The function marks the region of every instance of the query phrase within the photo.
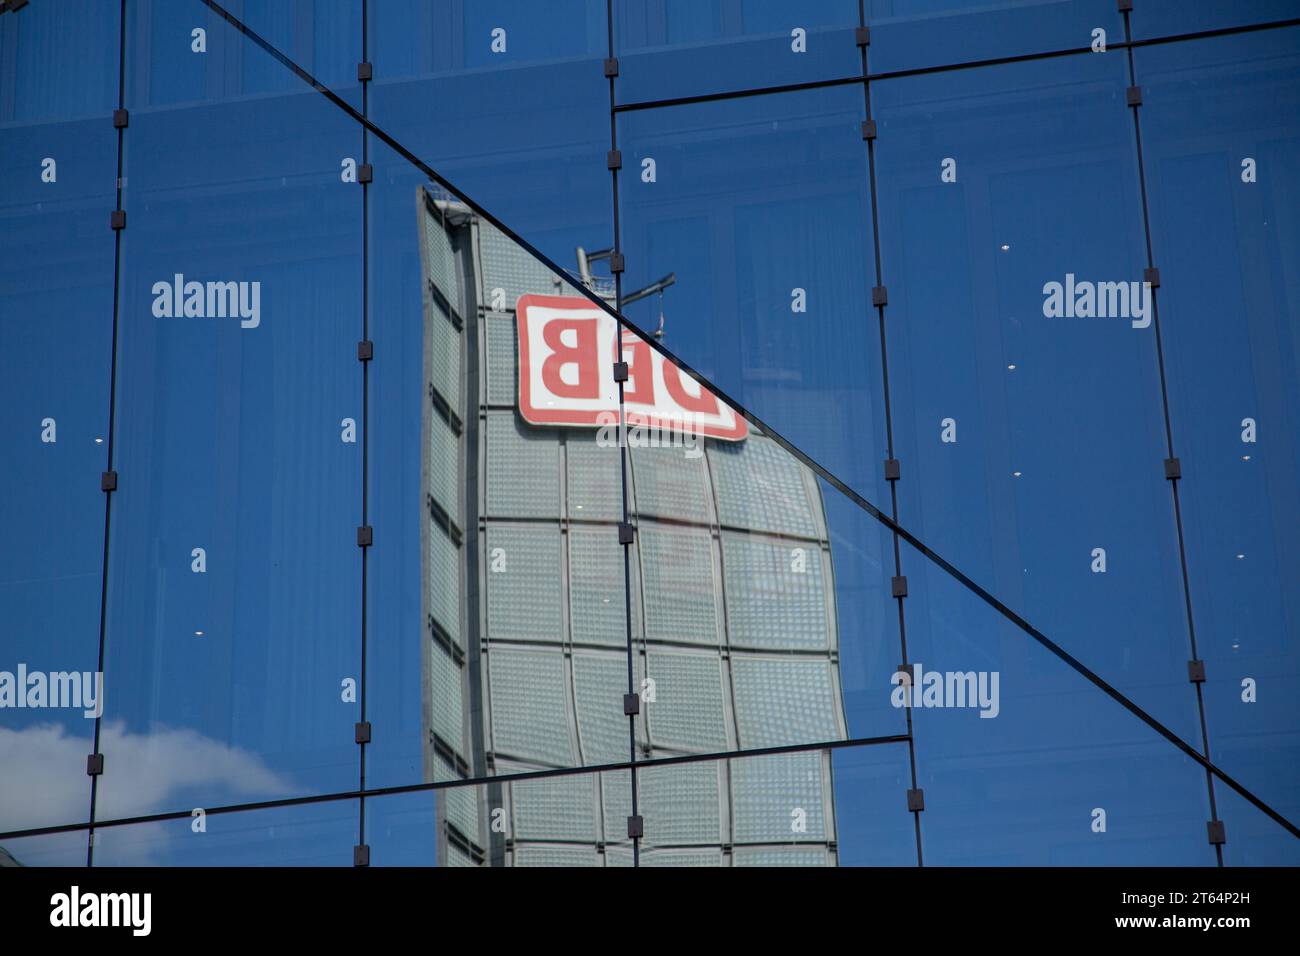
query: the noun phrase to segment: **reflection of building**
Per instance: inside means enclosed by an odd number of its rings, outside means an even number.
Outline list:
[[[518,415],[515,316],[501,307],[528,293],[576,294],[508,238],[461,206],[421,191],[418,199],[425,292],[425,476],[429,519],[425,530],[424,611],[431,637],[426,669],[427,773],[436,780],[627,761],[630,735],[622,707],[627,677],[623,555],[616,528],[622,509],[618,449],[598,446],[595,429],[534,427]],[[632,448],[630,506],[638,530],[631,554],[635,680],[653,680],[654,694],[638,720],[638,758],[756,748],[842,738],[846,729],[839,682],[835,598],[825,516],[814,475],[768,439],[753,430],[743,442],[705,441],[705,454],[689,457],[678,448]],[[643,865],[833,864],[835,831],[829,754],[808,752],[639,770],[639,810],[645,821]],[[625,865],[631,863],[629,774],[615,771],[599,781],[587,774],[445,791],[439,801],[439,862],[454,865]]]

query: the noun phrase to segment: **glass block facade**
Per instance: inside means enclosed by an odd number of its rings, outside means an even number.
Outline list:
[[[414,204],[422,227],[430,401],[426,404],[430,511],[448,520],[431,522],[427,589],[432,640],[428,679],[430,780],[624,762],[631,756],[623,705],[632,661],[633,691],[645,713],[636,723],[638,760],[843,739],[831,556],[820,489],[813,471],[758,433],[737,444],[702,437],[693,455],[671,444],[629,444],[630,511],[638,517],[636,544],[619,545],[621,508],[616,480],[619,446],[609,436],[578,428],[538,428],[521,416],[517,402],[520,354],[515,308],[495,309],[531,293],[555,291],[555,275],[466,206],[421,189]],[[734,776],[719,762],[647,769],[639,774],[641,804],[651,822],[641,845],[672,865],[720,865],[725,851],[769,841],[754,813],[785,823],[787,813],[814,805],[816,829],[791,831],[817,842],[821,860],[834,862],[830,753],[765,756]],[[480,788],[486,804],[458,817],[444,802],[440,847],[467,846],[473,859],[522,865],[630,864],[631,770],[603,779],[563,776]],[[477,460],[482,480],[472,503],[478,546],[466,546],[459,515],[468,460]],[[761,787],[779,802],[791,775],[803,780],[803,797],[785,813],[753,802]],[[479,604],[447,585],[447,553],[478,583]],[[624,600],[623,546],[629,549],[630,606]],[[454,410],[478,404],[477,422],[465,423]],[[476,355],[477,377],[454,376]],[[457,643],[460,621],[467,621],[468,643]]]
[[[0,865],[833,866],[1294,866],[1300,855],[1300,12],[1294,0],[966,0],[773,3],[760,0],[337,0],[3,0],[0,4],[0,402],[0,520]]]

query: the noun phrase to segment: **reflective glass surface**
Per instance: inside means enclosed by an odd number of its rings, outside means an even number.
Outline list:
[[[362,240],[361,189],[341,176],[343,158],[357,154],[357,126],[321,96],[304,88],[295,93],[192,107],[134,108],[125,153],[127,227],[122,244],[114,466],[120,477],[110,529],[103,731],[105,762],[97,812],[108,816],[185,808],[194,800],[235,802],[355,787],[358,760],[351,727],[359,717],[353,684],[359,681],[361,453],[354,434],[362,409],[361,371],[357,359],[363,275],[355,256]]]
[[[369,92],[369,118],[428,166],[563,269],[576,269],[575,249],[608,247],[613,230],[606,155],[609,148],[608,89],[602,66],[607,47],[604,3],[579,0],[540,4],[517,0],[411,2],[407,0],[374,0],[368,4],[370,57],[374,62],[374,79]]]
[[[1289,865],[1300,861],[1297,723],[1300,219],[1300,34],[1290,5],[1037,0],[608,2],[36,0],[0,6],[0,463],[0,866],[542,866]]]
[[[1224,29],[1254,24],[1260,24],[1297,18],[1297,5],[1289,0],[1254,0],[1248,3],[1220,3],[1213,0],[1144,0],[1135,4],[1132,13],[1132,28],[1135,39]]]
[[[883,267],[891,295],[886,318],[896,457],[900,458],[899,513],[903,525],[1191,743],[1200,744],[1197,699],[1185,676],[1190,652],[1173,501],[1162,463],[1167,454],[1155,327],[1144,282],[1144,240],[1131,111],[1125,104],[1126,65],[1120,57],[1091,56],[897,80],[873,93],[881,127],[877,166]]]
[[[750,88],[783,85],[861,75],[861,53],[855,42],[855,29],[859,24],[859,4],[852,0],[823,0],[795,5],[765,0],[649,0],[615,0],[613,7],[615,54],[618,58],[617,98],[620,103],[643,102]]]
[[[0,416],[0,517],[6,530],[0,560],[0,669],[15,686],[0,685],[0,762],[6,780],[0,790],[0,831],[87,819],[91,794],[84,761],[93,748],[96,708],[102,701],[97,682],[105,500],[98,476],[107,466],[114,295],[113,237],[108,214],[114,206],[117,137],[110,116],[117,89],[99,67],[116,56],[117,17],[98,16],[87,4],[68,4],[69,20],[48,4],[20,25],[17,17],[0,17],[0,78],[13,77],[0,94],[0,150],[8,171],[0,181],[0,229],[10,240],[0,262]],[[50,85],[31,85],[26,57],[37,54],[54,30],[63,36],[55,62],[69,56],[79,64]]]
[[[879,464],[886,457],[881,403],[879,334],[870,304],[873,279],[870,187],[861,130],[865,112],[861,86],[772,95],[620,114],[618,122],[624,169],[619,178],[625,296],[670,276],[673,284],[624,307],[625,317],[648,334],[661,331],[664,348],[710,380],[716,388],[790,440],[807,455],[874,501],[885,487]]]
[[[1176,57],[1168,46],[1139,50],[1134,59],[1151,104],[1142,116],[1156,261],[1161,269],[1160,304],[1174,441],[1186,477],[1179,487],[1198,654],[1206,665],[1205,704],[1212,750],[1221,766],[1290,819],[1300,810],[1300,717],[1294,702],[1300,689],[1300,548],[1294,530],[1300,523],[1300,361],[1300,269],[1297,265],[1300,242],[1300,104],[1294,79],[1300,60],[1300,27],[1188,43]],[[1223,814],[1232,835],[1258,811],[1239,802]],[[1294,840],[1276,849],[1295,863]]]

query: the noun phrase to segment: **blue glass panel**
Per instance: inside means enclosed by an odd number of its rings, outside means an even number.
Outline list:
[[[190,818],[96,829],[94,866],[159,866],[236,867],[258,866],[299,867],[351,866],[357,837],[358,813],[357,800],[343,800],[286,807],[201,815],[192,812]]]
[[[1161,268],[1159,303],[1174,444],[1184,475],[1179,487],[1198,654],[1206,663],[1205,705],[1212,751],[1218,764],[1290,820],[1300,819],[1300,608],[1300,544],[1294,531],[1300,524],[1300,359],[1300,172],[1300,27],[1137,50],[1136,73],[1148,94],[1141,114],[1155,263]],[[1237,831],[1251,824],[1224,811],[1231,855]],[[1292,862],[1300,851],[1300,841],[1280,836]],[[1241,801],[1234,805],[1247,818],[1259,812]]]
[[[106,648],[105,771],[99,789],[98,817],[355,788],[359,753],[352,734],[360,710],[347,682],[360,681],[361,448],[349,423],[362,420],[361,364],[356,360],[362,309],[362,190],[341,177],[343,159],[359,155],[359,130],[337,107],[310,91],[188,109],[134,109],[126,149],[128,227],[123,235],[114,464],[121,478],[113,499]]]
[[[575,247],[595,250],[612,244],[611,193],[605,157],[610,145],[608,83],[601,68],[607,49],[604,2],[580,0],[541,4],[512,0],[468,3],[452,0],[417,5],[401,0],[375,0],[369,4],[369,38],[375,78],[369,92],[369,117],[376,125],[565,270],[576,268]]]
[[[1227,28],[1296,18],[1298,11],[1294,0],[1252,0],[1248,3],[1225,3],[1214,0],[1143,0],[1135,4],[1131,15],[1134,38],[1140,39]]]
[[[31,122],[99,115],[106,119],[118,100],[120,4],[88,0],[68,0],[57,3],[30,3],[20,11],[0,17],[0,123],[12,120]]]
[[[671,274],[676,279],[665,291],[624,307],[626,317],[649,334],[662,329],[665,348],[850,485],[874,500],[887,493],[879,463],[885,459],[879,333],[870,299],[873,276],[870,193],[861,128],[864,112],[863,89],[853,86],[625,113],[618,120],[624,168],[619,184],[625,296]]]
[[[1208,797],[1204,771],[1190,758],[923,556],[904,544],[902,562],[910,585],[905,614],[910,662],[914,665],[912,719],[919,786],[924,792],[921,832],[926,865],[1215,865],[1215,852],[1207,841]],[[889,692],[903,703],[906,689],[901,682]],[[1093,632],[1094,641],[1105,640],[1105,633]]]
[[[0,425],[0,519],[6,531],[0,553],[0,701],[0,762],[6,776],[0,799],[0,831],[88,819],[90,792],[84,761],[93,748],[96,701],[103,558],[105,496],[99,484],[107,459],[113,320],[113,238],[108,219],[115,200],[117,134],[107,116],[92,120],[0,123],[0,150],[8,170],[0,181],[0,232],[11,239],[0,259]]]
[[[866,0],[866,21],[872,31],[868,56],[871,74],[1061,50],[1092,48],[1099,37],[1094,31],[1103,30],[1107,45],[1124,40],[1123,21],[1114,0],[992,0]],[[1122,59],[1123,53],[1111,52],[1112,58]]]
[[[906,791],[911,788],[910,765],[906,743],[845,748],[832,751],[836,828],[838,843],[838,865],[843,866],[916,866],[917,853],[914,815],[907,810]]]
[[[577,292],[506,236],[429,182],[406,159],[371,141],[375,180],[370,187],[370,317],[376,356],[370,366],[369,516],[376,533],[367,571],[367,702],[376,733],[367,755],[367,786],[381,787],[529,769],[627,759],[624,573],[613,516],[621,513],[618,449],[596,445],[594,429],[534,427],[518,413],[515,304],[522,295]],[[601,746],[615,740],[612,758]]]
[[[674,0],[618,0],[613,5],[615,52],[620,61],[615,93],[620,104],[862,75],[861,53],[855,42],[855,28],[860,24],[857,0],[818,0],[794,5],[773,0],[711,0],[705,3]]]
[[[20,838],[7,838],[0,841],[0,868],[8,866],[37,867],[85,867],[87,860],[87,830]]]
[[[1167,454],[1155,334],[1143,287],[1145,254],[1132,122],[1125,100],[1127,65],[1121,57],[1088,56],[889,81],[872,90],[881,128],[877,153],[882,262],[890,297],[886,317],[894,433],[902,477],[898,484],[900,521],[904,526],[1189,741],[1200,744],[1198,710],[1185,665],[1190,653],[1172,497],[1162,463]],[[1056,315],[1053,282],[1082,315]]]

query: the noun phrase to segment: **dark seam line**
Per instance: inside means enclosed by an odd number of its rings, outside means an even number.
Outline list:
[[[364,723],[367,719],[367,626],[368,558],[369,548],[361,548],[360,659],[360,720]],[[361,484],[362,526],[369,526],[368,515],[369,373],[371,361],[360,361],[362,373],[362,449]],[[369,341],[369,182],[362,182],[362,297],[363,341]],[[366,791],[366,779],[368,743],[360,743],[359,748],[359,790]],[[367,0],[362,0],[361,7],[362,32],[361,43],[361,62],[367,62]],[[358,802],[358,845],[365,845],[365,801],[363,796]],[[369,163],[368,130],[362,126],[362,164]],[[368,82],[361,82],[362,114],[368,117]]]
[[[1173,733],[979,585],[856,492],[753,415],[661,344],[627,320],[600,298],[584,288],[577,288],[579,292],[713,393],[865,511],[901,537],[1014,624],[1180,749],[1217,775],[1227,784],[1299,839],[1300,829],[1260,800],[1189,746]],[[558,275],[566,275],[555,263],[454,186],[385,132],[376,126],[273,46],[227,12],[214,0],[200,0],[206,5],[368,129],[438,184],[456,196],[476,213]]]
[[[868,139],[866,143],[871,215],[871,224],[876,286],[884,286],[878,212],[878,198],[874,140]],[[881,380],[885,420],[888,458],[893,459],[895,455],[884,305],[876,308],[882,373]],[[909,697],[904,708],[908,742],[909,768],[912,789],[917,789],[918,779],[912,710]],[[901,663],[906,666],[909,661],[907,647],[904,598],[895,598],[898,621]],[[912,810],[918,868],[924,866],[920,810]],[[895,576],[902,576],[900,545],[897,532],[891,534]],[[872,106],[869,79],[862,82],[864,100],[865,118],[868,123],[872,120]],[[898,521],[897,481],[889,481],[892,519]],[[863,76],[869,76],[869,46],[859,46]],[[859,1],[860,24],[865,26],[864,5]]]
[[[620,545],[623,554],[627,671],[627,694],[636,693],[634,663],[631,569],[631,545]],[[625,409],[625,382],[618,382],[619,415],[619,452],[622,507],[622,521],[624,525],[630,524],[629,505],[629,479],[626,414]],[[638,816],[638,791],[635,714],[629,714],[629,751],[632,768],[630,772],[631,816]],[[611,169],[613,248],[615,254],[621,252],[619,218],[618,169]],[[613,110],[615,99],[615,77],[611,75],[608,79],[610,114],[610,150],[618,150],[616,116]],[[606,0],[607,28],[607,57],[615,57],[612,0]],[[621,270],[614,274],[616,311],[621,313],[622,301]],[[616,324],[618,362],[624,361],[622,326]],[[632,837],[633,867],[639,868],[640,837]]]
[[[206,815],[273,809],[370,797],[381,797],[587,774],[602,774],[631,769],[635,766],[644,768],[710,762],[795,753],[814,752],[903,743],[908,738],[901,734],[786,745],[700,754],[691,754],[585,766],[558,768],[380,788],[364,791],[346,791],[207,808]],[[113,827],[191,818],[191,811],[183,810],[96,822],[95,827]],[[93,826],[87,822],[11,831],[0,833],[0,840],[78,831]]]
[[[1191,660],[1199,660],[1179,495],[1178,481],[1168,481],[1172,498]],[[1158,289],[1152,286],[1149,291],[1168,458],[1175,457],[1161,327],[1158,312]],[[1154,262],[1144,155],[1140,127],[1140,107],[1130,107],[1132,114],[1146,254],[1146,267],[1153,268]],[[1207,722],[1202,689],[1200,683],[1192,683],[1196,696],[1203,754],[1209,760],[1210,752]],[[1217,805],[1212,774],[1206,771],[1206,782],[1212,822],[1218,820]],[[1133,49],[1126,51],[1130,86],[1138,86]],[[1216,843],[1214,847],[1218,867],[1224,867],[1222,844]],[[1123,19],[1126,39],[1130,36],[1130,11],[1124,11]]]
[[[114,270],[110,370],[109,410],[106,440],[107,471],[114,471],[114,432],[115,428],[117,361],[120,302],[120,272],[123,230],[114,230]],[[102,556],[101,595],[98,642],[97,672],[102,675],[104,671],[106,638],[107,592],[108,588],[112,492],[106,492],[105,497],[104,538]],[[125,73],[126,1],[121,0],[120,4],[118,109],[124,109]],[[87,846],[87,867],[93,867],[94,835],[99,774],[91,775],[91,784]],[[122,209],[124,141],[125,129],[120,127],[117,131],[117,147],[115,193],[115,209]],[[96,716],[93,737],[93,754],[100,754],[102,709],[101,714]]]
[[[796,83],[723,91],[618,104],[614,108],[615,112],[629,112],[783,93],[822,89],[870,81],[879,81],[937,74],[1093,53],[1091,46],[1008,55],[977,60],[909,68],[855,76],[837,77]],[[1300,17],[1282,20],[1138,40],[1127,40],[1109,44],[1107,50],[1119,50],[1228,36],[1300,25]]]

